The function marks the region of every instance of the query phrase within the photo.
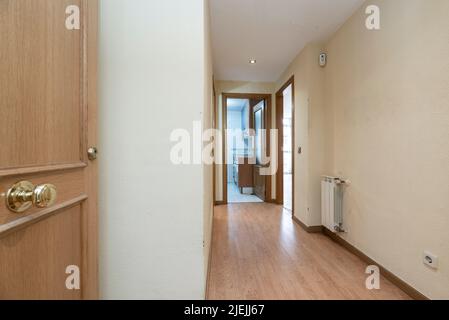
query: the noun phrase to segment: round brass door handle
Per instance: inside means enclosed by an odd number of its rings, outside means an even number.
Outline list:
[[[6,205],[9,210],[16,213],[21,213],[27,210],[33,206],[33,205],[38,208],[45,208],[51,206],[56,202],[57,196],[57,191],[55,186],[51,184],[45,184],[34,186],[31,182],[25,181],[21,181],[12,186],[7,193],[6,198]]]

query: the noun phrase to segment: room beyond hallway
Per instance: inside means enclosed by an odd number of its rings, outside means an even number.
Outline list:
[[[368,290],[365,286],[367,264],[323,234],[309,234],[293,221],[290,214],[280,206],[266,203],[234,204],[226,206],[217,206],[215,210],[210,277],[208,285],[208,299],[215,300],[221,299],[230,300],[271,300],[286,299],[290,300],[323,299],[381,299],[394,300],[411,299],[404,292],[383,277],[381,279],[381,290]]]
[[[293,209],[292,196],[293,191],[292,190],[292,185],[293,177],[292,172],[284,174],[283,184],[284,198],[284,200],[283,207],[291,213]]]
[[[265,202],[253,194],[248,193],[248,188],[243,188],[243,193],[238,187],[235,183],[228,183],[228,199],[229,203],[261,203]]]
[[[284,208],[293,213],[293,148],[293,89],[293,83],[292,81],[283,92],[282,105],[282,124],[283,128],[282,132],[283,138],[282,158],[283,168],[283,204]]]

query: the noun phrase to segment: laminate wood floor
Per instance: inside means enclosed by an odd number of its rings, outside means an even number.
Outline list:
[[[408,295],[383,277],[381,279],[381,290],[366,290],[365,283],[367,276],[365,272],[367,265],[359,258],[323,234],[309,234],[293,221],[290,214],[280,206],[266,203],[247,203],[215,207],[211,263],[207,298],[213,300],[257,300],[350,299],[411,299]]]

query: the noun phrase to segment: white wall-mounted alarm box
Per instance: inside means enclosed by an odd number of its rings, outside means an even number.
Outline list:
[[[327,63],[327,54],[325,53],[321,53],[319,57],[319,64],[321,67],[325,67]]]

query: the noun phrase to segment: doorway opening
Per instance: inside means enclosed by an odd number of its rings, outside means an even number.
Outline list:
[[[269,119],[271,119],[271,95],[245,94],[223,94],[223,127],[226,133],[223,136],[224,140],[223,147],[224,145],[223,185],[224,203],[233,203],[264,202],[271,198],[271,176],[266,176],[261,174],[261,170],[267,166],[262,159],[269,149],[269,137],[267,133],[269,129]]]
[[[278,158],[279,166],[277,176],[277,193],[276,197],[277,203],[282,205],[285,209],[293,214],[294,210],[294,134],[295,130],[294,125],[294,79],[293,77],[276,93],[276,120],[278,131]]]

